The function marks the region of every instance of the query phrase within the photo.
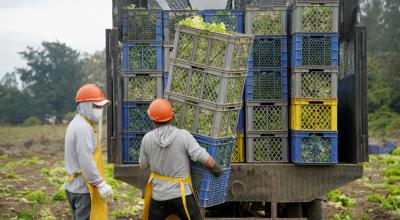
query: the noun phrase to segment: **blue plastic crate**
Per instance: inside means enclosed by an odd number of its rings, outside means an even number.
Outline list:
[[[123,131],[126,132],[145,132],[149,131],[153,129],[152,123],[150,119],[147,114],[147,109],[151,102],[149,101],[124,101],[123,104],[123,116],[122,120],[123,124]]]
[[[386,142],[382,147],[376,144],[370,144],[369,147],[369,153],[372,154],[390,154],[397,146],[398,145],[394,142]]]
[[[288,68],[288,40],[287,36],[255,36],[254,43],[253,41],[253,46],[250,52],[249,63],[249,68],[270,68],[274,69],[279,68]]]
[[[230,166],[233,147],[236,139],[235,137],[231,138],[212,139],[212,138],[197,134],[192,133],[193,136],[200,145],[202,147],[206,149],[209,154],[213,157],[218,164],[224,168],[229,168]],[[191,166],[201,168],[203,167],[201,163],[200,162],[196,162],[191,164],[193,165]]]
[[[292,131],[291,134],[291,159],[293,163],[298,164],[310,165],[315,164],[334,164],[338,163],[338,132],[314,132]]]
[[[217,205],[226,202],[227,198],[229,182],[230,172],[230,168],[224,169],[223,174],[217,178],[212,174],[208,171],[202,168],[195,167],[191,167],[191,175],[195,194],[199,200],[199,204],[200,208],[205,208]]]
[[[162,41],[162,10],[127,10],[122,13],[122,27],[123,41],[127,42],[130,41],[148,42],[153,41]]]
[[[292,35],[292,45],[291,58],[292,66],[297,67],[317,67],[321,68],[326,67],[333,67],[338,66],[339,62],[338,61],[339,46],[338,33],[330,34],[320,34],[316,33],[308,34],[302,33]]]
[[[166,73],[163,73],[163,93],[164,91],[167,87],[168,83],[168,77],[169,73],[168,72],[164,72]]]
[[[254,101],[277,100],[288,100],[288,77],[287,68],[282,69],[249,69],[249,71],[246,79],[245,90],[245,101]]]
[[[242,107],[239,113],[239,117],[238,121],[237,132],[244,132],[245,122],[245,107],[242,106]]]
[[[124,71],[162,71],[163,67],[162,53],[163,53],[162,47],[162,43],[126,43],[122,45],[123,49],[122,60],[122,67]]]
[[[139,162],[140,148],[142,140],[145,134],[145,133],[141,132],[143,133],[124,133],[123,136],[122,140],[123,148],[123,163],[127,164],[128,163],[137,163]]]
[[[207,11],[202,11],[201,14],[203,17],[205,22],[210,23],[218,23],[223,22],[225,25],[227,30],[233,32],[234,32],[244,33],[244,12],[240,10],[227,11],[221,10],[205,10]]]

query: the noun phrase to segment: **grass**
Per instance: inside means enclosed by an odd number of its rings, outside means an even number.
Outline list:
[[[8,144],[19,145],[23,146],[27,144],[41,144],[58,143],[62,143],[65,135],[66,127],[65,125],[38,125],[34,126],[30,126],[26,127],[18,126],[0,126],[0,144]]]

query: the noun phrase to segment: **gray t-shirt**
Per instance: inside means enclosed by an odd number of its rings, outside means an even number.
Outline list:
[[[141,168],[150,168],[151,171],[163,176],[166,176],[176,178],[188,177],[190,174],[190,159],[194,161],[199,161],[203,163],[208,159],[209,155],[205,149],[200,146],[194,138],[188,131],[174,127],[170,125],[165,125],[148,132],[143,138],[140,150],[140,154],[139,161]],[[152,199],[159,201],[163,201],[181,197],[180,185],[177,183],[154,179],[153,182]],[[192,193],[188,184],[185,184],[185,194],[189,195]]]
[[[95,163],[93,159],[93,155],[97,147],[97,143],[96,136],[92,127],[88,123],[81,115],[77,114],[70,123],[66,130],[64,150],[65,150],[64,156],[65,164],[65,168],[68,174],[74,174],[80,169],[84,176],[88,179],[89,183],[96,185],[103,181],[102,177],[99,173],[96,167]],[[68,182],[63,187],[70,192],[75,193],[89,193],[88,189],[81,175],[77,175],[72,181]]]

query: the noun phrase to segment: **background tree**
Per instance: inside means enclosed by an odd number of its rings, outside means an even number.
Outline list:
[[[93,54],[85,54],[85,56],[83,62],[83,70],[85,77],[86,75],[85,81],[88,83],[94,83],[98,85],[104,92],[106,88],[105,86],[106,84],[106,57],[105,50],[101,50],[103,51],[97,51]]]
[[[55,116],[57,123],[61,122],[65,114],[75,109],[74,97],[77,90],[82,84],[84,80],[83,70],[79,52],[67,46],[66,44],[58,42],[42,42],[42,48],[36,49],[28,47],[26,51],[21,52],[20,54],[27,64],[27,67],[17,69],[17,75],[19,73],[23,88],[32,98],[30,108],[36,116],[43,120],[47,117]]]

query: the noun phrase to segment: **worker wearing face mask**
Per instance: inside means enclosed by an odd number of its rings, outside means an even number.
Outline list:
[[[113,200],[113,191],[110,185],[107,184],[104,179],[104,164],[101,152],[99,126],[95,124],[101,124],[102,119],[103,107],[110,103],[99,88],[93,84],[86,84],[79,89],[76,96],[77,108],[77,113],[68,126],[65,137],[65,167],[68,174],[67,181],[64,186],[70,206],[72,210],[72,216],[74,220],[88,219],[95,220],[100,220],[107,219],[108,213],[107,200]]]

